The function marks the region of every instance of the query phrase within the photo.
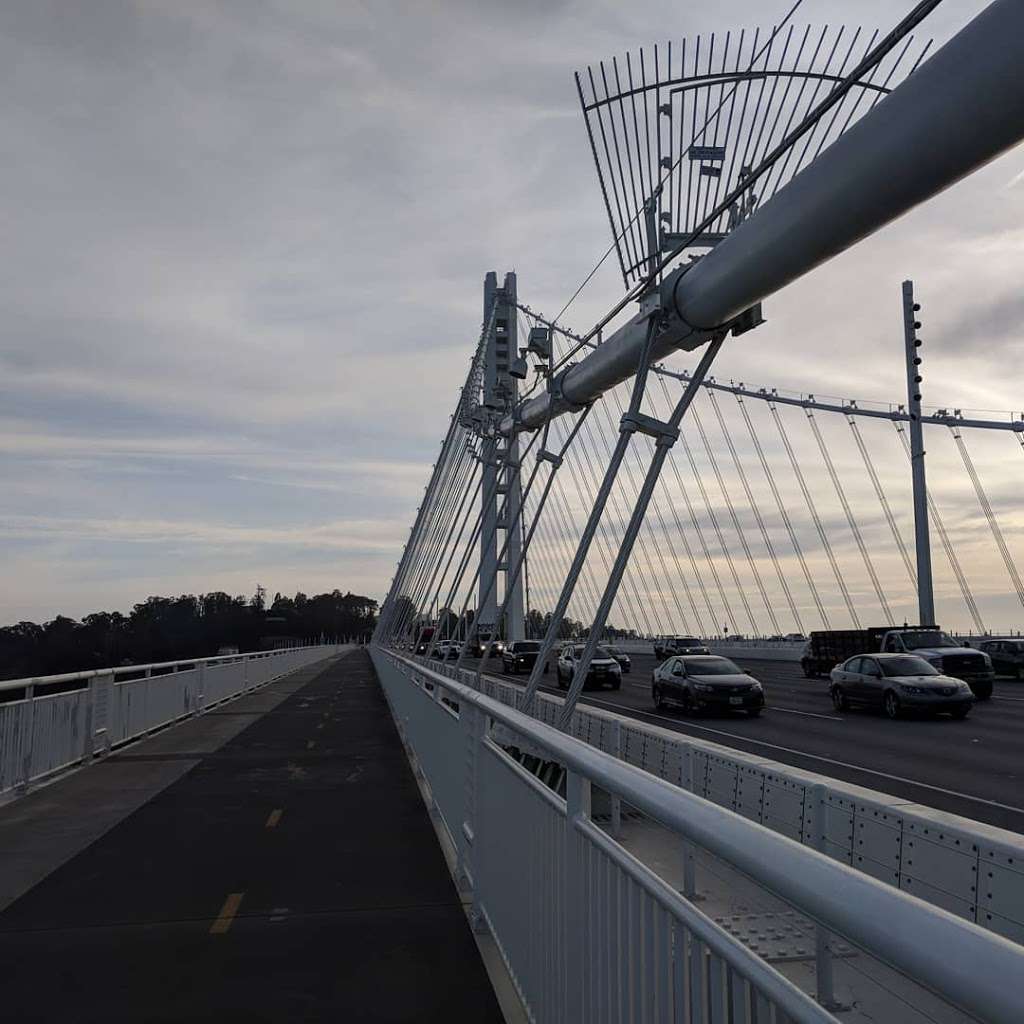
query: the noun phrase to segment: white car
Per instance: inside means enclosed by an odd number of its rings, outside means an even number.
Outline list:
[[[455,641],[441,641],[434,645],[431,654],[433,658],[441,660],[456,660],[461,652],[461,644]]]
[[[975,701],[971,688],[966,682],[941,673],[924,658],[912,654],[878,653],[852,657],[831,671],[831,694],[836,711],[845,711],[853,704],[882,708],[889,718],[896,719],[906,711],[920,711],[934,713],[948,713],[961,720],[968,715]]]
[[[590,664],[584,688],[610,686],[617,691],[621,686],[621,667],[616,659],[609,654],[604,648],[598,647]],[[561,688],[567,688],[572,680],[585,648],[584,644],[566,644],[560,653],[556,665],[558,683]]]

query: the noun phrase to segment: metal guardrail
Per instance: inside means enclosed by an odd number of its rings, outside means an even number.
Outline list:
[[[129,741],[259,687],[283,675],[337,652],[342,645],[331,644],[101,669],[0,682],[0,694],[21,690],[25,693],[0,705],[0,796],[11,791],[25,792],[33,782],[103,754]]]
[[[459,852],[459,870],[472,888],[475,908],[494,935],[526,1007],[536,1021],[597,1019],[750,1021],[766,1019],[832,1022],[835,1018],[704,915],[595,826],[589,816],[589,790],[592,783],[760,882],[803,913],[984,1021],[1013,1024],[1020,1020],[1020,995],[1008,979],[1024,976],[1024,948],[835,860],[793,839],[655,776],[403,656],[375,648],[370,651],[397,721],[428,781],[439,812]],[[506,727],[524,744],[567,769],[567,800],[558,797],[508,757],[490,735],[493,723]],[[825,842],[828,823],[819,817],[815,829]]]
[[[571,734],[589,744],[802,843],[818,847],[818,819],[825,815],[823,853],[1018,943],[1024,943],[1024,836],[913,802],[677,732],[587,704],[574,711]],[[517,708],[522,686],[484,675],[482,691],[509,706]],[[561,697],[540,693],[536,713],[541,720],[554,726],[562,703]]]

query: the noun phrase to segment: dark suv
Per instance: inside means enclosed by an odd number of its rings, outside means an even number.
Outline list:
[[[507,645],[501,655],[503,671],[510,674],[518,674],[532,669],[536,661],[541,645],[540,641],[532,640],[513,641]]]
[[[667,636],[656,639],[654,643],[654,655],[659,662],[673,656],[694,655],[709,655],[710,651],[700,639],[694,637],[678,636]]]
[[[1008,675],[1019,680],[1024,678],[1024,640],[1020,639],[987,640],[977,644],[977,649],[990,657],[994,671],[1000,674]]]

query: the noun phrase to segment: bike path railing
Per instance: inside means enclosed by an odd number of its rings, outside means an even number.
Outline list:
[[[289,673],[338,652],[343,645],[329,644],[75,672],[0,682],[0,794],[26,791],[32,783],[103,754],[118,746],[255,689]]]
[[[645,1020],[758,1021],[834,1021],[832,1015],[721,928],[594,824],[589,814],[591,784],[732,865],[817,922],[976,1017],[997,1024],[1019,1023],[1022,997],[1010,979],[1024,977],[1024,948],[839,862],[814,849],[613,756],[402,655],[374,648],[371,653],[397,722],[427,780],[438,811],[459,853],[459,871],[471,888],[475,911],[492,932],[531,1018],[538,1021]],[[510,741],[567,769],[566,800],[543,785],[504,751]]]
[[[798,768],[664,728],[593,705],[578,705],[573,715],[572,735],[610,754],[807,845],[818,848],[831,857],[1019,943],[1024,943],[1024,835]],[[515,708],[523,687],[491,676],[483,676],[482,691]],[[539,693],[537,707],[539,720],[554,725],[562,702],[561,697]]]

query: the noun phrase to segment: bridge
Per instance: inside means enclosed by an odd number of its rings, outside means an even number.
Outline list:
[[[571,329],[564,309],[539,312],[520,296],[520,274],[485,274],[482,319],[458,398],[369,645],[332,644],[0,682],[0,939],[7,949],[4,1003],[16,1020],[265,1019],[768,1022],[1019,1021],[1024,1015],[1024,800],[1016,771],[1024,713],[1021,670],[999,659],[1024,611],[1013,509],[975,455],[1000,450],[1010,480],[1024,471],[1024,413],[927,406],[927,283],[893,282],[893,340],[904,375],[885,402],[790,391],[783,382],[718,379],[714,361],[731,346],[755,343],[775,293],[1024,139],[1024,92],[1018,69],[1024,12],[1014,0],[996,0],[940,49],[913,40],[936,1],[918,3],[890,34],[790,26],[630,54],[577,75],[579,97],[625,293],[589,331]],[[914,683],[895,690],[888,716],[857,710],[811,656],[818,635],[864,644],[891,631],[917,630],[984,666],[960,718],[913,716]],[[672,697],[662,673],[700,647],[751,678],[724,709],[698,714],[712,684]],[[971,554],[957,543],[970,505]]]

